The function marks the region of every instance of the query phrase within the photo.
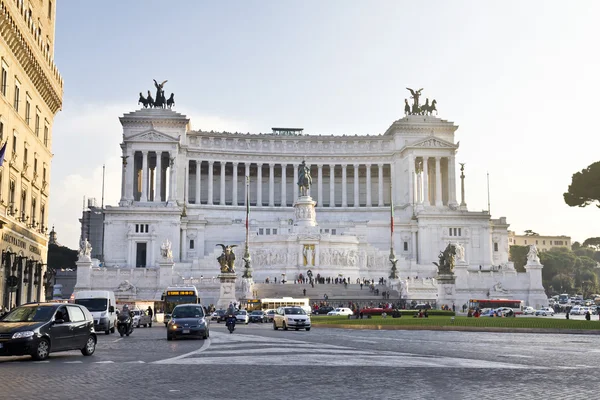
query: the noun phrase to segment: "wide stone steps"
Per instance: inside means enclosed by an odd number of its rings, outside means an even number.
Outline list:
[[[314,288],[309,284],[276,284],[272,283],[268,284],[263,283],[254,285],[254,289],[257,293],[257,298],[275,298],[288,297],[301,298],[309,297],[311,301],[322,300],[326,294],[329,300],[355,299],[366,300],[383,300],[382,291],[390,291],[390,299],[398,299],[398,292],[395,290],[390,290],[387,286],[381,285],[376,285],[375,288],[380,290],[378,295],[371,291],[367,286],[363,286],[362,291],[359,284],[350,284],[346,287],[342,284],[315,284]],[[307,294],[302,293],[304,288]]]

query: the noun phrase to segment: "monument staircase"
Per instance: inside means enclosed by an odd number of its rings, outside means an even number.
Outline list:
[[[389,301],[393,302],[399,300],[399,294],[397,290],[391,290],[388,286],[382,285],[375,285],[375,289],[379,289],[379,294],[376,294],[365,285],[363,285],[362,291],[359,284],[348,284],[346,288],[344,284],[315,284],[314,288],[309,284],[300,284],[288,283],[284,284],[276,283],[254,283],[254,289],[259,299],[266,298],[278,298],[285,297],[304,298],[308,297],[311,304],[315,302],[319,303],[324,301],[324,295],[327,295],[329,303],[336,304],[339,302],[346,303],[350,301],[363,304],[372,302],[377,303],[384,300],[381,292],[390,291]],[[303,294],[303,289],[306,289],[306,295]]]

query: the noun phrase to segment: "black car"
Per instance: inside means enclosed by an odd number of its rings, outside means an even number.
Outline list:
[[[37,360],[45,360],[51,352],[75,350],[81,350],[82,354],[86,356],[92,355],[96,349],[97,338],[94,329],[94,320],[87,308],[74,304],[40,303],[34,303],[21,306],[14,309],[0,320],[0,356],[7,356],[30,355]]]
[[[326,306],[325,306],[318,308],[314,313],[314,314],[321,315],[327,315],[327,313],[334,310],[334,307]]]
[[[175,307],[172,313],[172,317],[167,326],[167,340],[172,340],[179,337],[192,336],[204,339],[208,339],[209,335],[209,321],[206,317],[202,305],[198,304],[182,304]]]
[[[256,311],[252,311],[249,315],[249,322],[258,322],[262,323],[269,322],[269,318],[265,312],[258,310],[254,310]]]
[[[211,317],[211,320],[216,320],[217,322],[218,323],[222,321],[225,321],[227,314],[226,310],[220,309],[218,310],[216,310],[214,314],[216,314]]]

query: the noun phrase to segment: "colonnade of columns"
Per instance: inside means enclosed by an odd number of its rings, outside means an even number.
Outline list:
[[[442,157],[438,156],[434,157],[424,156],[415,157],[411,155],[409,159],[411,182],[409,195],[417,205],[439,207],[445,205],[456,205],[456,195],[455,160],[453,155],[449,157]]]
[[[189,190],[187,197],[190,203],[213,205],[244,205],[247,193],[244,185],[244,197],[239,196],[238,189],[246,176],[251,176],[250,189],[252,194],[251,203],[264,206],[292,205],[293,201],[298,198],[298,163],[293,164],[271,163],[249,163],[190,160],[188,170],[190,174],[187,181]],[[362,207],[383,206],[389,204],[389,185],[391,164],[318,164],[311,168],[312,180],[311,195],[317,202],[317,206],[336,207]],[[376,186],[372,178],[373,170],[377,171]],[[329,181],[329,192],[326,196],[324,184]],[[215,167],[220,171],[220,176],[215,179],[214,174]],[[352,167],[352,174],[348,175],[348,166]],[[240,164],[244,164],[244,171],[239,171]],[[292,168],[293,176],[290,172],[288,167]],[[215,199],[215,193],[219,194]],[[239,177],[244,172],[244,176]]]
[[[170,160],[175,156],[169,152],[157,151],[137,151],[129,152],[124,149],[122,172],[122,180],[121,201],[159,202],[168,201],[174,199],[176,195],[175,165],[171,165]]]

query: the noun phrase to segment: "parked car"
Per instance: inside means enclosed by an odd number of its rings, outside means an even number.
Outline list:
[[[536,311],[533,307],[532,307],[529,306],[524,308],[523,313],[525,315],[534,315]]]
[[[37,360],[43,360],[47,358],[50,352],[54,352],[74,350],[80,350],[84,356],[91,356],[95,351],[97,340],[96,333],[94,329],[94,319],[86,307],[75,304],[51,303],[34,303],[20,306],[14,309],[0,320],[0,356],[30,355]]]
[[[261,310],[255,310],[250,313],[249,317],[249,321],[252,322],[258,322],[262,323],[269,322],[269,318],[265,312]]]
[[[167,340],[173,340],[179,337],[190,336],[205,339],[209,338],[209,320],[205,318],[204,309],[201,304],[181,304],[176,306],[173,310],[171,318],[167,326]]]
[[[334,310],[334,308],[329,306],[324,306],[319,308],[312,314],[323,315],[327,315],[329,312]]]
[[[248,314],[246,310],[239,310],[235,312],[235,314],[237,322],[241,322],[245,324],[248,324],[249,322],[249,318]]]
[[[132,311],[133,315],[133,325],[138,328],[142,326],[147,327],[151,327],[152,325],[152,317],[146,314],[145,310],[136,309]]]
[[[349,308],[337,308],[327,313],[327,315],[332,316],[338,316],[342,315],[344,316],[353,315],[353,311]]]
[[[542,308],[535,311],[535,315],[538,316],[542,315],[543,316],[553,316],[555,313],[554,309],[550,307],[542,307]]]
[[[575,306],[573,307],[572,307],[569,313],[572,315],[584,315],[585,312],[583,311],[584,307],[579,306]]]
[[[376,308],[370,307],[372,308],[364,308],[360,310],[361,313],[366,316],[367,315],[380,315],[383,313],[390,314],[395,310],[392,308]]]
[[[288,330],[288,328],[292,328],[296,330],[304,329],[308,332],[311,328],[311,319],[301,307],[281,307],[277,309],[273,322],[273,326],[274,330],[278,330],[279,328],[283,328],[283,330]]]
[[[514,312],[512,308],[508,307],[500,307],[495,310],[497,315],[506,317],[507,316],[512,316]]]

